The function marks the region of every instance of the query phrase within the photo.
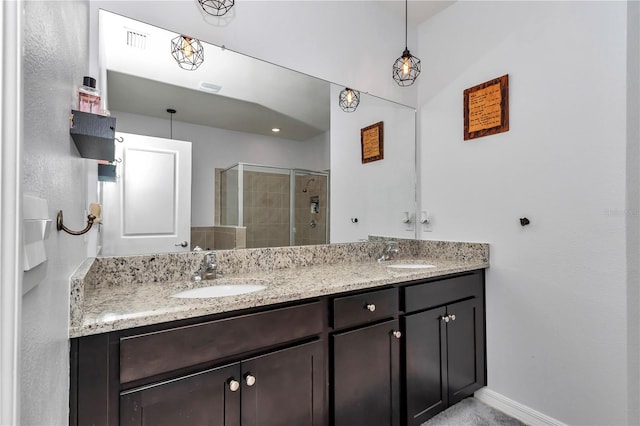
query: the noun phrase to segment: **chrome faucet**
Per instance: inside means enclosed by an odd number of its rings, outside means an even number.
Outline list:
[[[197,282],[204,280],[208,280],[215,279],[221,276],[217,270],[217,265],[215,262],[214,252],[205,252],[203,260],[198,271],[195,272],[193,276],[193,280]]]
[[[386,246],[383,251],[381,255],[377,260],[380,262],[393,259],[394,255],[398,254],[399,252],[396,241],[388,241]]]

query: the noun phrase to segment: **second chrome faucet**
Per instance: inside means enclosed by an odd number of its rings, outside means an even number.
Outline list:
[[[193,274],[193,281],[211,280],[220,277],[220,275],[217,270],[217,265],[215,261],[215,252],[205,252],[204,257],[199,269]]]
[[[378,262],[381,262],[393,259],[394,256],[399,253],[398,245],[396,241],[388,241],[382,253],[378,259],[377,258]]]

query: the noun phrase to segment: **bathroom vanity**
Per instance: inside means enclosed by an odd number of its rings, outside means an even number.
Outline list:
[[[223,280],[261,280],[268,285],[262,292],[205,300],[176,300],[170,297],[177,289],[167,282],[139,283],[133,287],[150,287],[156,301],[148,300],[148,311],[141,311],[135,297],[143,295],[128,286],[111,286],[109,293],[102,292],[100,284],[86,282],[82,297],[76,299],[86,308],[81,321],[71,328],[71,403],[70,424],[133,425],[417,425],[485,385],[484,268],[488,267],[488,248],[485,256],[454,259],[412,250],[413,259],[399,258],[397,262],[414,262],[417,254],[424,267],[395,269],[368,259],[284,268],[224,275]],[[101,266],[92,265],[95,277],[102,274]],[[121,304],[119,313],[112,312],[119,299]],[[226,253],[218,252],[219,261]]]

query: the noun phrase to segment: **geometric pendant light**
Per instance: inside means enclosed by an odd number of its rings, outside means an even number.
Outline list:
[[[187,70],[195,70],[204,62],[204,49],[200,41],[184,35],[180,35],[171,40],[171,51],[172,55],[180,67]]]
[[[204,11],[209,14],[215,16],[222,16],[226,14],[234,5],[234,0],[198,0],[198,2]]]
[[[407,13],[408,7],[407,0],[405,0],[405,48],[401,56],[395,62],[393,66],[392,76],[398,85],[403,86],[409,86],[413,84],[417,78],[421,70],[420,59],[412,55],[411,54],[407,47]]]
[[[348,112],[352,112],[356,110],[359,104],[360,100],[360,92],[349,88],[345,88],[340,92],[339,97],[339,105],[343,111]]]

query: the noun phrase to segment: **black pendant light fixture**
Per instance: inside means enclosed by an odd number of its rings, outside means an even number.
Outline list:
[[[234,6],[235,0],[197,0],[200,5],[205,12],[211,15],[216,16],[223,16]]]
[[[180,67],[187,70],[196,70],[204,61],[204,49],[201,42],[198,40],[184,35],[180,35],[171,40],[171,51],[172,55]]]
[[[405,0],[405,49],[402,54],[395,62],[393,66],[393,78],[399,86],[409,86],[413,84],[419,75],[421,67],[420,64],[420,59],[412,55],[411,54],[407,47],[408,1]]]
[[[356,90],[351,89],[347,87],[340,92],[339,97],[339,105],[343,111],[348,112],[352,112],[356,110],[360,102],[360,92]]]

